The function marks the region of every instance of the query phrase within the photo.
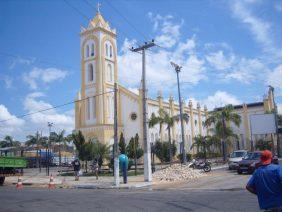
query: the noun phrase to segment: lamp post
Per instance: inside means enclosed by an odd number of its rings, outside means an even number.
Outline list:
[[[282,156],[281,147],[279,135],[278,120],[277,114],[278,115],[277,107],[274,96],[274,86],[273,88],[270,84],[269,87],[271,89],[273,100],[274,109],[275,123],[276,128],[277,140],[277,154],[279,158]]]
[[[179,77],[179,72],[180,72],[182,67],[173,62],[170,62],[171,64],[174,68],[177,75],[178,92],[179,100],[180,117],[181,125],[182,142],[183,145],[182,146],[183,162],[186,166],[187,159],[186,161],[186,158],[185,144],[184,131],[183,116],[182,105],[181,94],[180,90]]]
[[[51,128],[53,125],[53,123],[49,122],[48,121],[49,133],[49,139],[48,143],[47,158],[47,162],[48,160],[47,165],[47,176],[49,176],[49,172],[50,170],[49,171],[50,163],[49,165],[50,161],[50,157],[51,149],[50,151],[51,143]]]

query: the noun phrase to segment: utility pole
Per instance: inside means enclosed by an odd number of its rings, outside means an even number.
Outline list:
[[[151,147],[149,142],[148,144],[148,138],[147,140],[148,134],[147,135],[148,127],[147,106],[147,98],[146,77],[146,59],[145,50],[155,46],[154,40],[148,43],[146,41],[144,46],[143,46],[136,48],[131,47],[131,51],[136,52],[142,52],[142,99],[143,119],[143,130],[144,150],[144,180],[147,182],[151,182],[152,180],[151,159]]]
[[[113,150],[114,154],[114,184],[115,186],[119,186],[119,166],[118,149],[118,129],[117,112],[117,84],[115,81],[114,86],[114,146]]]
[[[274,87],[273,87],[269,85],[270,90],[271,89],[273,100],[274,109],[275,123],[276,128],[277,142],[277,154],[280,159],[282,156],[281,144],[280,143],[279,135],[278,120],[278,116],[277,118],[278,114],[277,107],[274,96]]]
[[[171,64],[175,69],[175,71],[177,75],[178,92],[179,100],[180,117],[182,140],[182,148],[183,160],[183,164],[185,164],[186,166],[187,161],[186,154],[185,139],[184,134],[184,130],[183,117],[182,102],[180,89],[179,76],[179,72],[180,72],[182,67],[173,62],[170,62]]]
[[[48,159],[47,166],[47,176],[49,176],[50,168],[50,163],[49,165],[50,161],[50,156],[51,152],[50,148],[51,144],[51,128],[53,125],[53,123],[49,122],[48,121],[49,133],[49,138],[48,147],[47,156],[48,154],[47,159],[48,157],[47,161]]]
[[[222,127],[223,125],[222,134],[222,144],[223,160],[225,163],[226,159],[226,133],[225,135],[226,129],[225,118],[222,110],[221,114],[222,112],[221,116],[222,120]]]

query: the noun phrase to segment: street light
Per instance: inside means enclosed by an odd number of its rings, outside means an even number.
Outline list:
[[[48,163],[47,168],[47,174],[49,177],[49,171],[50,167],[49,169],[50,163],[49,165],[50,159],[50,155],[49,155],[51,152],[50,148],[51,140],[51,128],[53,125],[53,123],[52,122],[48,122],[48,124],[47,124],[49,128],[49,136],[48,149],[47,154],[48,156],[46,157],[48,158],[47,161],[48,159],[47,165]]]
[[[183,143],[182,150],[183,158],[183,162],[186,166],[187,159],[186,161],[186,158],[185,144],[184,131],[183,118],[182,103],[180,90],[179,79],[179,72],[180,72],[182,67],[177,64],[173,62],[170,62],[170,63],[174,68],[177,75],[178,92],[179,99],[180,115],[181,126],[182,142]]]
[[[277,154],[280,159],[282,153],[281,150],[281,146],[279,136],[278,118],[277,116],[278,114],[277,107],[274,96],[274,86],[273,88],[270,84],[268,87],[269,87],[272,93],[273,102],[274,108],[275,124],[276,128],[277,140]]]

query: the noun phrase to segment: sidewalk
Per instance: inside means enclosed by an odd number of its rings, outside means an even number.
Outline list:
[[[124,185],[122,176],[120,176],[120,185],[115,187],[114,182],[114,176],[101,176],[97,181],[95,176],[80,176],[79,181],[75,181],[74,176],[58,176],[59,172],[59,167],[53,167],[50,170],[50,175],[52,174],[56,188],[63,188],[86,189],[133,189],[151,187],[158,187],[159,185],[163,185],[167,184],[168,186],[173,184],[170,182],[162,182],[158,181],[148,182],[144,182],[144,175],[132,176],[128,176],[128,183]],[[22,176],[22,181],[24,186],[47,188],[50,180],[50,177],[46,175],[45,169],[42,169],[40,174],[38,169],[26,169],[24,172],[24,176]],[[5,184],[8,185],[14,185],[17,183],[18,177],[14,176],[6,177]],[[226,164],[222,165],[212,167],[212,171],[215,170],[224,169],[228,168]],[[207,178],[210,175],[206,175]]]
[[[124,185],[122,176],[120,176],[120,185],[115,187],[114,183],[114,176],[106,176],[108,177],[102,176],[97,181],[95,176],[80,176],[79,181],[75,181],[74,176],[57,176],[58,172],[54,170],[50,172],[54,178],[54,183],[57,188],[73,188],[96,189],[111,189],[115,188],[126,189],[132,189],[137,188],[148,187],[153,184],[150,182],[144,182],[144,176],[142,175],[136,176],[132,176],[128,177],[128,183]],[[47,176],[45,172],[31,174],[33,173],[27,173],[22,176],[22,181],[24,186],[29,186],[36,187],[47,188],[51,177]],[[5,185],[14,185],[17,183],[18,177],[14,176],[5,178]]]

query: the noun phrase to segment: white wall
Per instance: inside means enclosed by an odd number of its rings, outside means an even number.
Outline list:
[[[124,135],[126,142],[129,142],[130,138],[135,136],[135,135],[137,132],[140,138],[141,131],[140,120],[142,118],[142,114],[140,114],[139,109],[138,101],[130,97],[125,94],[121,93],[121,116],[124,131]],[[136,120],[132,120],[130,116],[134,111],[137,115],[137,119]]]

